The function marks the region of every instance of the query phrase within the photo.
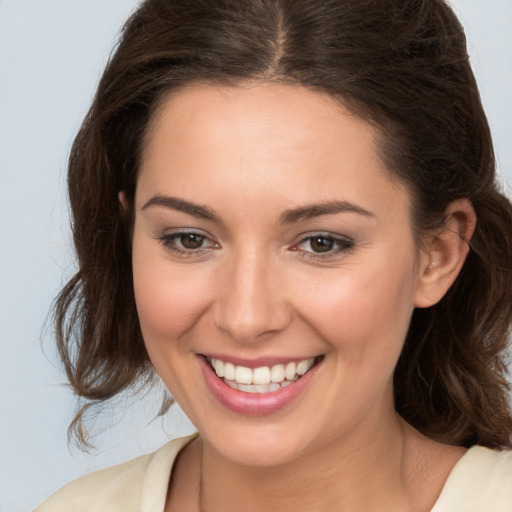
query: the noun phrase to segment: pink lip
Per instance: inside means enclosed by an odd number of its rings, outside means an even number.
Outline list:
[[[203,355],[197,357],[207,385],[212,393],[219,402],[228,409],[234,412],[250,416],[266,415],[279,411],[300,395],[306,388],[317,372],[320,364],[315,365],[303,376],[293,383],[276,391],[263,394],[243,392],[232,388],[223,382],[215,373]]]

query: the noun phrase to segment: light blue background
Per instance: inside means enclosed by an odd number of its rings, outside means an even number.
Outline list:
[[[66,429],[74,409],[73,398],[64,385],[65,378],[56,363],[51,327],[44,329],[50,304],[61,286],[74,270],[70,246],[65,189],[65,169],[70,143],[89,104],[95,87],[121,24],[136,4],[136,0],[0,0],[0,316],[2,332],[0,346],[0,512],[20,512],[28,510],[62,484],[86,472],[154,449],[170,437],[190,432],[193,428],[182,415],[175,412],[167,416],[163,430],[161,421],[149,422],[158,407],[158,393],[127,407],[124,402],[116,410],[114,421],[118,423],[97,439],[98,450],[87,456],[66,446]],[[508,191],[512,182],[512,35],[512,0],[454,0],[453,4],[466,28],[472,60],[493,132],[500,171]]]

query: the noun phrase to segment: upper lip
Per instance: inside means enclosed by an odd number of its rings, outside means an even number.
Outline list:
[[[202,353],[201,355],[207,358],[222,360],[220,361],[231,363],[236,366],[243,366],[252,369],[262,367],[271,367],[280,364],[286,365],[291,362],[297,362],[308,359],[320,357],[318,355],[294,356],[285,356],[287,357],[274,356],[260,357],[251,359],[216,353]]]

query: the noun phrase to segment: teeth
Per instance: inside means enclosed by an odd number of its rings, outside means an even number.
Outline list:
[[[274,383],[251,385],[244,384],[240,384],[234,381],[223,380],[227,385],[234,389],[250,393],[266,393],[276,391],[282,387],[285,387],[293,382],[290,381],[284,381],[280,384]]]
[[[253,369],[242,366],[236,366],[231,363],[221,361],[217,359],[208,359],[218,377],[223,378],[225,383],[235,389],[251,393],[266,393],[274,391],[288,385],[302,376],[314,365],[315,358],[311,358],[296,362],[291,362],[285,365],[279,364],[269,367],[260,367]]]
[[[241,366],[236,366],[235,369],[235,381],[240,384],[246,384],[248,385],[253,383],[253,371],[249,368]]]
[[[238,389],[241,391],[252,393],[256,393],[259,392],[255,389],[256,387],[251,385],[243,384],[238,384]]]
[[[299,375],[303,375],[312,367],[314,360],[315,359],[310,359],[299,362],[297,365],[296,371]]]
[[[221,361],[220,360],[216,360],[216,364],[222,367],[223,365],[223,372],[221,371],[220,373],[223,374],[224,378],[228,380],[235,380],[235,367],[233,364],[229,363],[225,363],[225,364]],[[216,367],[214,365],[214,369],[219,377],[219,373]]]
[[[213,360],[212,363],[216,373],[220,378],[224,377],[224,365],[221,361],[217,360]]]
[[[279,383],[283,381],[285,377],[285,370],[283,365],[279,364],[272,367],[270,371],[271,379],[272,383]],[[293,375],[292,377],[292,378],[296,375]]]
[[[252,383],[255,384],[269,384],[271,380],[271,372],[269,368],[267,367],[261,367],[254,369],[252,372]]]
[[[292,362],[286,366],[285,375],[286,379],[290,381],[295,377],[296,369],[296,364]]]

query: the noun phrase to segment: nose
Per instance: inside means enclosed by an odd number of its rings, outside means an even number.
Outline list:
[[[278,333],[287,327],[291,320],[291,309],[286,299],[285,273],[276,262],[272,263],[270,258],[261,257],[255,252],[251,254],[242,254],[228,264],[223,281],[217,293],[217,298],[214,308],[214,320],[218,328],[227,333],[235,340],[240,343],[250,343],[260,340],[266,335]]]

